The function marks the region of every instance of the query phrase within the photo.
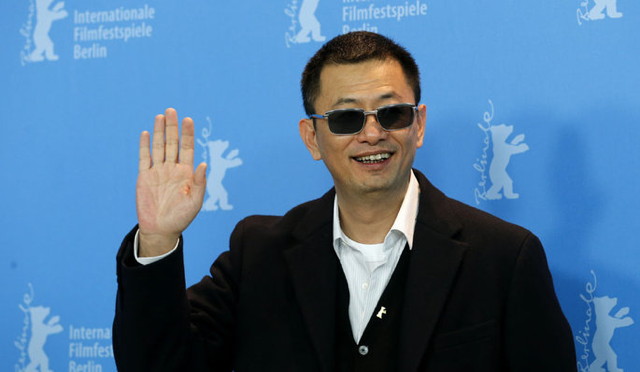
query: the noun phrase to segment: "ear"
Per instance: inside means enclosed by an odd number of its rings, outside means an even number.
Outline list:
[[[422,104],[418,106],[417,119],[417,138],[416,147],[418,148],[422,146],[426,129],[427,109],[426,105]]]
[[[299,130],[301,138],[314,160],[321,160],[322,158],[317,141],[317,133],[312,119],[306,118],[299,121]]]

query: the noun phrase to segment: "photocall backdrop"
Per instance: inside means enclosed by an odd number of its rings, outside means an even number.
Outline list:
[[[369,30],[390,36],[412,51],[422,70],[423,100],[428,107],[426,140],[414,164],[448,195],[534,231],[543,241],[560,301],[574,333],[580,371],[615,371],[615,364],[627,371],[640,371],[640,244],[638,240],[640,199],[640,93],[640,4],[629,0],[506,1],[380,0],[178,1],[127,0],[91,1],[17,0],[0,4],[0,99],[2,123],[0,217],[2,248],[0,252],[0,369],[4,371],[114,371],[111,331],[116,289],[115,254],[125,233],[136,224],[135,197],[139,132],[152,129],[153,117],[169,106],[196,120],[196,160],[209,162],[208,187],[204,208],[184,235],[187,284],[199,281],[215,258],[228,247],[229,234],[240,219],[251,214],[281,214],[297,204],[321,196],[333,183],[322,163],[313,161],[298,137],[297,121],[304,116],[299,89],[299,76],[308,58],[329,38],[353,30]]]

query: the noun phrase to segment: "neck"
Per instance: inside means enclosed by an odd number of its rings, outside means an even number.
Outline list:
[[[394,190],[391,192],[381,192],[366,194],[351,195],[342,193],[337,189],[340,224],[343,231],[349,238],[357,242],[365,244],[374,244],[383,242],[388,232],[391,228],[398,214],[408,187],[408,181],[401,190]]]

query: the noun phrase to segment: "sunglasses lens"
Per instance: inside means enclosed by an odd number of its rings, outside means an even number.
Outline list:
[[[335,134],[342,135],[348,135],[357,133],[361,131],[365,122],[365,112],[361,109],[339,109],[327,113],[328,123],[330,131]],[[377,118],[381,126],[386,130],[396,130],[405,128],[411,125],[414,119],[414,106],[410,104],[398,104],[391,105],[377,109]],[[375,112],[366,112],[369,114]]]
[[[378,110],[378,119],[382,127],[387,130],[395,130],[404,128],[409,126],[412,124],[414,117],[414,109],[412,105],[402,105],[395,105],[382,108]]]
[[[328,123],[330,131],[335,134],[351,134],[359,132],[362,128],[364,121],[362,110],[353,110],[347,109],[345,110],[340,110],[330,113],[328,117]]]

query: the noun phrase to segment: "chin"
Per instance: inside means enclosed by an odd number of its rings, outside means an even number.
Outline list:
[[[375,193],[386,192],[392,190],[393,188],[391,183],[387,181],[379,180],[381,182],[367,182],[359,185],[360,192],[365,193]]]

